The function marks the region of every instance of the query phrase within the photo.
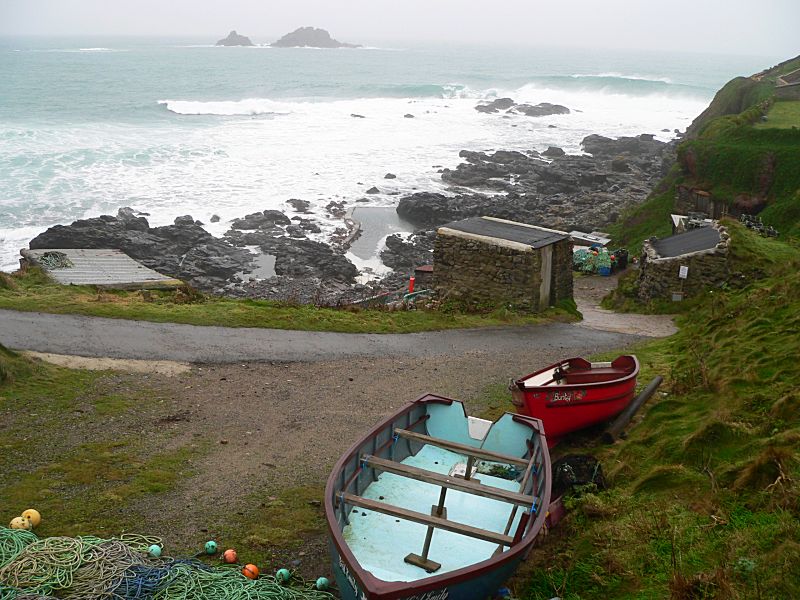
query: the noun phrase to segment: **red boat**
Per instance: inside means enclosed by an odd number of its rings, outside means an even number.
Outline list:
[[[637,357],[630,355],[623,355],[611,362],[590,362],[582,358],[571,358],[540,370],[512,382],[510,388],[514,405],[519,408],[519,412],[542,420],[547,437],[549,447],[553,446],[565,435],[610,419],[622,412],[633,399],[640,366]]]

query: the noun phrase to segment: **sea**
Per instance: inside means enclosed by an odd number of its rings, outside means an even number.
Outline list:
[[[650,133],[669,141],[706,107],[718,88],[735,75],[754,73],[779,61],[777,57],[740,56],[546,47],[425,44],[377,44],[356,49],[281,49],[266,47],[215,47],[203,39],[103,38],[6,38],[0,38],[0,270],[13,270],[18,264],[19,250],[46,228],[131,207],[147,215],[151,225],[164,225],[187,213],[205,224],[210,233],[222,235],[232,219],[266,209],[290,210],[287,199],[308,200],[322,240],[343,224],[323,209],[333,199],[352,207],[393,207],[404,193],[443,190],[439,169],[458,165],[460,150],[543,150],[552,145],[580,154],[580,141],[591,132],[613,137]],[[564,104],[572,113],[546,117],[479,113],[474,108],[479,102],[507,96],[518,102]],[[350,256],[360,267],[375,265],[375,256]],[[375,237],[375,254],[381,248],[381,236]],[[365,194],[374,185],[380,193]]]

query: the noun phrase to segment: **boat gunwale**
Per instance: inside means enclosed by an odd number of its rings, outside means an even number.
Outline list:
[[[551,385],[541,385],[526,387],[524,382],[529,379],[546,371],[552,369],[576,359],[585,360],[580,357],[572,357],[553,364],[517,379],[513,380],[513,384],[524,392],[535,391],[570,390],[615,385],[637,378],[640,371],[640,364],[636,355],[621,355],[617,358],[627,357],[632,359],[634,363],[633,371],[621,377],[604,381],[566,384],[560,384],[556,387]],[[595,400],[587,403],[602,402],[606,400]]]
[[[506,550],[487,559],[453,571],[412,581],[386,581],[380,579],[362,567],[348,546],[339,527],[334,504],[338,478],[348,461],[358,454],[361,446],[391,424],[400,416],[412,410],[415,405],[427,402],[449,404],[456,402],[461,404],[464,415],[468,416],[462,401],[434,394],[424,394],[415,400],[409,402],[374,426],[354,443],[336,462],[326,483],[324,505],[326,520],[332,542],[341,560],[370,599],[390,600],[415,596],[479,578],[483,575],[494,571],[514,560],[523,560],[532,547],[545,523],[550,502],[552,478],[551,464],[544,427],[541,419],[511,412],[514,421],[526,425],[539,434],[542,451],[542,460],[544,483],[542,501],[533,523],[526,527],[527,531],[519,542]]]

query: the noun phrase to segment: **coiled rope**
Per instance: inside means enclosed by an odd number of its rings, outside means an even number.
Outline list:
[[[279,583],[273,576],[263,575],[255,580],[245,578],[235,566],[211,567],[195,559],[152,558],[147,553],[151,545],[160,543],[159,538],[131,535],[108,539],[87,536],[74,538],[64,537],[38,538],[29,531],[0,528],[0,600],[54,600],[54,595],[63,600],[329,600],[334,597],[328,592],[318,590],[295,576],[292,587]]]

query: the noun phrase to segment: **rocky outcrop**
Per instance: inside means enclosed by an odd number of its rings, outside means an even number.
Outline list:
[[[230,229],[223,238],[234,246],[258,246],[263,253],[275,256],[275,271],[277,275],[289,278],[318,278],[352,285],[358,270],[343,254],[327,244],[308,239],[308,233],[320,233],[321,229],[313,220],[295,216],[290,219],[280,211],[266,210],[260,213],[254,213],[233,221]],[[306,207],[305,201],[295,199],[288,202],[297,209]]]
[[[396,234],[388,236],[385,242],[386,247],[381,252],[380,256],[382,263],[396,271],[405,273],[419,266],[433,263],[433,248],[435,233],[431,231],[414,233],[410,236],[403,236]]]
[[[116,217],[108,215],[89,219],[75,221],[70,225],[52,227],[29,242],[31,249],[51,248],[110,248],[119,249],[146,266],[166,275],[181,279],[201,290],[212,291],[223,285],[238,272],[247,269],[252,259],[251,254],[209,234],[190,216],[176,218],[173,225],[151,228],[146,218],[138,215],[128,207],[119,210]]]
[[[340,42],[333,38],[326,30],[312,27],[300,27],[294,31],[285,35],[277,41],[270,45],[274,47],[303,47],[326,48],[356,48],[360,47],[359,45]]]
[[[447,222],[475,216],[491,216],[527,222],[569,231],[575,229],[590,231],[599,229],[615,221],[622,210],[643,201],[670,164],[671,146],[645,135],[614,140],[600,136],[588,136],[584,141],[584,148],[593,150],[593,156],[560,155],[558,148],[550,148],[540,156],[537,152],[498,151],[493,153],[462,151],[459,156],[465,160],[455,169],[444,169],[441,178],[453,188],[450,194],[420,192],[401,198],[397,208],[398,215],[421,228],[437,227]],[[549,162],[542,159],[545,154],[553,160]]]
[[[254,46],[251,40],[246,36],[238,34],[235,30],[232,30],[227,37],[216,42],[216,46]]]
[[[535,105],[515,103],[513,99],[505,97],[486,103],[477,104],[474,109],[480,112],[489,114],[503,112],[521,114],[526,116],[535,117],[563,114],[569,114],[570,110],[565,106],[548,103],[542,103]]]
[[[522,104],[514,105],[509,112],[516,112],[531,117],[536,117],[563,114],[570,114],[571,111],[565,106],[548,103],[540,103],[536,105]]]

